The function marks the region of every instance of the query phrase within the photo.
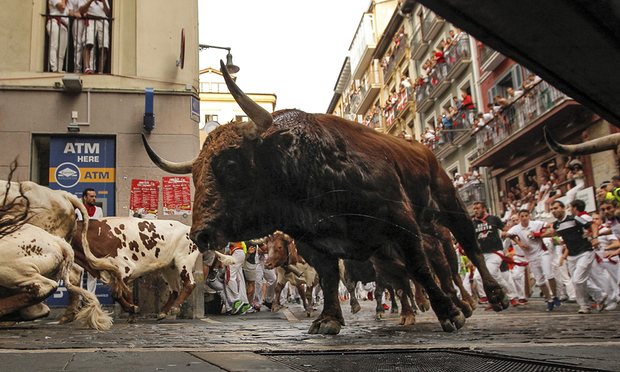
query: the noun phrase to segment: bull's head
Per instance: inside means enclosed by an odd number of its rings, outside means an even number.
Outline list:
[[[252,198],[251,192],[248,192],[248,183],[252,183],[251,177],[254,165],[253,151],[260,140],[260,136],[273,122],[272,115],[245,95],[232,79],[225,67],[224,63],[220,61],[222,72],[229,91],[250,120],[246,123],[231,123],[219,127],[208,136],[198,157],[191,161],[176,163],[165,160],[158,156],[151,148],[143,135],[143,143],[150,158],[161,169],[174,174],[184,174],[192,172],[195,188],[194,209],[190,237],[198,246],[201,252],[209,248],[214,249],[224,246],[227,241],[236,241],[261,235],[251,235],[247,237],[231,236],[240,233],[252,234],[252,231],[242,231],[244,226],[231,226],[230,219],[224,217],[230,214],[241,213],[238,205],[227,205],[226,201]]]
[[[289,265],[294,265],[298,263],[299,259],[296,246],[294,240],[288,235],[280,231],[277,231],[265,238],[265,244],[267,248],[268,256],[265,262],[265,268],[270,269],[277,267],[285,267]]]
[[[609,150],[613,150],[620,154],[620,133],[613,134],[585,142],[580,144],[568,145],[558,143],[555,139],[552,138],[546,127],[544,129],[544,137],[549,147],[555,152],[561,154],[567,154],[576,156],[581,155],[585,155]]]

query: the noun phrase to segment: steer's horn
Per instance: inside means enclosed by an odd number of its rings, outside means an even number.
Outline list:
[[[148,143],[143,133],[142,138],[143,144],[148,155],[151,160],[161,169],[170,173],[177,174],[186,174],[191,173],[192,167],[195,160],[177,163],[166,160],[157,155]]]
[[[220,61],[221,69],[227,86],[230,92],[243,111],[245,112],[250,120],[250,126],[253,126],[255,130],[253,135],[259,135],[267,129],[272,123],[273,119],[270,113],[248,97],[236,84],[228,72],[224,63],[221,59]]]
[[[554,140],[546,127],[543,130],[545,139],[549,147],[555,152],[560,154],[581,155],[585,155],[600,152],[607,150],[613,150],[617,151],[620,144],[620,133],[613,134],[579,144],[569,145],[561,144]]]

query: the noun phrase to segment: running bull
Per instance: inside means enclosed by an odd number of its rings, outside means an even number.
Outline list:
[[[418,142],[410,143],[333,115],[309,114],[299,110],[283,110],[270,114],[241,91],[221,63],[228,89],[251,121],[244,123],[237,122],[221,126],[209,134],[199,156],[191,161],[176,163],[160,158],[142,137],[149,157],[162,169],[177,174],[192,173],[195,186],[194,212],[190,235],[201,251],[220,248],[230,241],[238,241],[266,235],[277,229],[285,231],[295,238],[300,253],[318,272],[325,299],[323,311],[310,327],[309,333],[338,334],[344,322],[338,298],[338,258],[366,260],[387,241],[393,241],[400,249],[410,275],[425,287],[434,310],[444,330],[451,331],[464,325],[464,316],[436,283],[427,264],[421,243],[421,230],[431,215],[436,216],[455,236],[480,272],[490,301],[498,312],[509,305],[501,288],[491,277],[476,241],[474,229],[467,212],[450,179],[430,150]]]

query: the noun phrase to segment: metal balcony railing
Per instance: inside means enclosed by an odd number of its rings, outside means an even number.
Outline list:
[[[362,124],[369,127],[373,129],[378,129],[382,128],[381,112],[375,112],[374,114],[370,116],[365,118]]]
[[[429,107],[423,103],[426,99],[433,96],[436,90],[446,78],[451,76],[461,64],[460,62],[471,57],[471,53],[469,43],[469,37],[465,34],[461,34],[455,42],[444,53],[445,63],[436,65],[425,79],[417,81],[415,89],[416,110],[423,111]]]
[[[383,66],[383,76],[387,82],[395,68],[397,64],[404,52],[407,38],[407,34],[403,34],[397,42],[393,43],[393,50],[391,54],[384,57],[388,59],[388,63]]]
[[[423,39],[422,33],[422,29],[420,26],[413,34],[411,42],[411,55],[412,59],[417,60],[421,59],[426,51],[427,51],[429,46],[428,42]]]
[[[113,18],[107,18],[88,16],[78,18],[71,16],[52,16],[48,14],[42,14],[46,19],[44,51],[44,72],[60,72],[109,74],[111,70],[111,34]]]
[[[546,82],[541,81],[517,98],[483,126],[476,128],[474,133],[476,140],[478,152],[477,157],[481,156],[504,141],[515,133],[532,124],[535,120],[543,115],[558,104],[558,102],[569,97],[553,87]]]
[[[471,182],[466,184],[462,187],[457,190],[462,200],[466,205],[470,205],[475,202],[478,201],[486,202],[486,191],[485,184],[478,182]]]
[[[480,61],[480,65],[483,65],[495,51],[487,46],[483,44],[479,44],[482,46],[479,49]]]

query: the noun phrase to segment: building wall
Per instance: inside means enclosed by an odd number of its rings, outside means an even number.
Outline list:
[[[590,155],[590,158],[592,170],[592,175],[595,187],[600,185],[603,181],[607,181],[611,180],[611,177],[618,174],[617,160],[613,150],[601,152]],[[604,120],[599,120],[588,128],[588,135],[590,139],[602,137],[611,133],[611,124]]]
[[[169,2],[158,0],[140,1],[134,0],[114,1],[112,11],[111,56],[112,70],[110,75],[81,75],[85,88],[136,89],[152,88],[182,91],[198,91],[198,55],[197,51],[198,37],[198,2],[194,0],[177,0],[172,7]],[[64,73],[44,73],[45,25],[45,0],[3,0],[0,19],[3,25],[0,31],[0,46],[10,46],[10,53],[0,53],[0,86],[41,86],[50,87],[59,82]],[[183,70],[177,67],[176,63],[180,53],[181,29],[185,30],[185,62]]]

